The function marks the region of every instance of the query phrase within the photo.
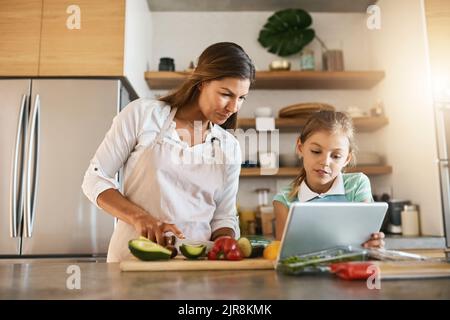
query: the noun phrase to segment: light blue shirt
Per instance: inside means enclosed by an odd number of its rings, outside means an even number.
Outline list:
[[[292,186],[285,186],[273,199],[273,201],[279,201],[288,208],[295,202],[307,202],[311,201],[330,202],[373,202],[370,181],[366,175],[362,173],[344,173],[338,175],[333,183],[332,187],[326,193],[319,194],[311,190],[308,186],[305,181],[301,183],[298,194],[292,198],[288,197],[292,190]]]

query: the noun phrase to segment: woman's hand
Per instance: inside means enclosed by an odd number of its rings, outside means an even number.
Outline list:
[[[385,234],[382,232],[377,232],[379,233],[375,233],[371,234],[371,238],[363,244],[363,247],[368,248],[384,248],[385,242],[383,239],[385,238]]]
[[[152,241],[156,242],[161,245],[165,246],[165,240],[164,233],[170,231],[179,238],[184,238],[183,233],[177,228],[175,224],[170,224],[164,223],[154,218],[150,215],[146,213],[140,213],[132,219],[132,225],[140,235],[145,237]]]

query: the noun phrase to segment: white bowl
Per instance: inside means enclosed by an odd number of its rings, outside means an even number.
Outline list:
[[[272,108],[268,107],[258,107],[254,112],[255,117],[271,117],[272,115]]]

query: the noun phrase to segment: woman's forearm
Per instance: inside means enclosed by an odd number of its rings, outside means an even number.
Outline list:
[[[138,216],[143,214],[147,214],[144,209],[141,208],[126,198],[116,189],[111,188],[106,190],[99,194],[97,198],[97,204],[103,209],[110,214],[119,219],[133,226],[133,223]]]

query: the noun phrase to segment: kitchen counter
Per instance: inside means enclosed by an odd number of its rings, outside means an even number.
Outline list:
[[[386,249],[400,250],[411,249],[444,249],[446,246],[445,237],[433,236],[423,236],[411,237],[403,236],[387,235],[385,240],[386,246],[385,244]]]
[[[365,281],[345,281],[330,275],[302,276],[297,277],[284,275],[271,270],[213,271],[157,272],[121,272],[117,263],[109,264],[104,262],[68,261],[24,261],[20,263],[0,260],[0,299],[176,299],[202,299],[206,300],[227,299],[239,300],[252,299],[404,299],[450,299],[450,278],[411,280],[389,280],[381,281],[381,289],[368,289]],[[66,283],[71,274],[66,273],[70,264],[79,266],[81,274],[80,289],[68,289]]]

